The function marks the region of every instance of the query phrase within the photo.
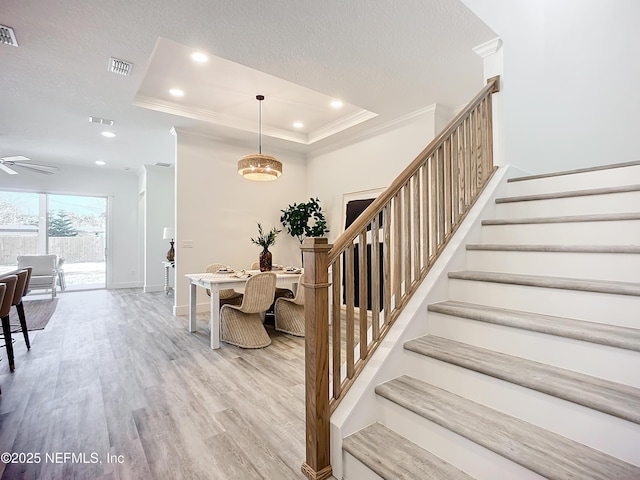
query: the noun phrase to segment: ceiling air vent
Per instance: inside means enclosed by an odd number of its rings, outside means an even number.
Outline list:
[[[0,25],[0,43],[1,43],[18,47],[18,45],[14,30],[10,27]]]
[[[99,124],[111,126],[115,124],[113,120],[105,119],[103,118],[90,116],[89,119],[90,122]]]
[[[108,70],[113,73],[126,76],[130,75],[133,64],[129,62],[111,57],[109,60]]]

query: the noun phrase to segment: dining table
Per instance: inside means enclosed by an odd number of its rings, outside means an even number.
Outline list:
[[[226,289],[242,288],[250,276],[260,274],[260,270],[246,270],[238,272],[193,273],[185,275],[190,283],[188,332],[197,332],[196,317],[196,309],[197,286],[210,290],[210,348],[215,349],[220,348],[220,302],[219,291]],[[295,293],[302,278],[302,268],[291,271],[283,270],[273,270],[276,275],[276,286],[285,287],[291,286]]]
[[[11,266],[0,266],[0,275],[4,276],[5,275],[11,275],[16,273],[20,270],[17,265],[13,265]]]

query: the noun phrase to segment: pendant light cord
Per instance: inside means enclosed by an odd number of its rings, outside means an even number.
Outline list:
[[[264,100],[264,96],[262,95],[257,95],[256,98],[259,102],[260,107],[259,110],[259,154],[262,154],[261,148],[262,146],[262,100]]]

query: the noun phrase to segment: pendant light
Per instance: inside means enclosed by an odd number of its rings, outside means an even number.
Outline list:
[[[257,95],[256,98],[260,103],[259,124],[259,154],[249,154],[242,157],[238,162],[238,174],[249,180],[258,181],[272,181],[277,179],[282,173],[282,163],[272,156],[262,155],[262,101],[266,98],[262,95]]]

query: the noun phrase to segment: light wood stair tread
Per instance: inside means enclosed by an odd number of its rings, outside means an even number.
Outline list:
[[[640,165],[640,161],[631,161],[633,162],[628,162],[590,167],[548,173],[531,175],[511,178],[507,180],[509,183],[525,181],[546,178],[584,173],[596,171],[600,171],[635,166]]]
[[[468,271],[463,271],[449,272],[448,277],[452,279],[498,283],[558,289],[574,290],[598,293],[614,294],[634,296],[640,296],[640,283],[611,281],[542,276],[479,271]]]
[[[584,480],[604,480],[640,478],[640,468],[571,440],[493,409],[465,399],[461,397],[408,376],[402,376],[377,386],[375,390],[377,394],[421,416],[551,480],[563,480],[572,478]]]
[[[411,480],[415,479],[434,480],[473,480],[473,478],[388,428],[380,423],[374,423],[343,439],[343,449],[349,453],[381,477],[385,479]]]
[[[511,244],[467,244],[465,249],[475,251],[506,251],[529,252],[549,252],[572,253],[601,253],[624,254],[640,254],[640,245],[559,245]]]
[[[496,198],[495,202],[498,204],[503,203],[544,200],[598,195],[622,193],[626,193],[640,191],[640,185],[634,184],[636,185],[628,185],[587,189],[579,190],[537,194],[513,196]]]
[[[485,219],[480,223],[484,226],[509,225],[534,224],[567,223],[593,222],[620,221],[640,220],[640,213],[606,213],[604,214],[574,215],[560,216],[533,217],[513,218]]]
[[[427,306],[429,311],[478,321],[512,327],[557,336],[640,352],[640,329],[619,326],[548,315],[487,306],[449,300]]]
[[[541,363],[431,335],[427,335],[407,342],[403,345],[407,350],[519,385],[636,423],[640,425],[640,389]]]

